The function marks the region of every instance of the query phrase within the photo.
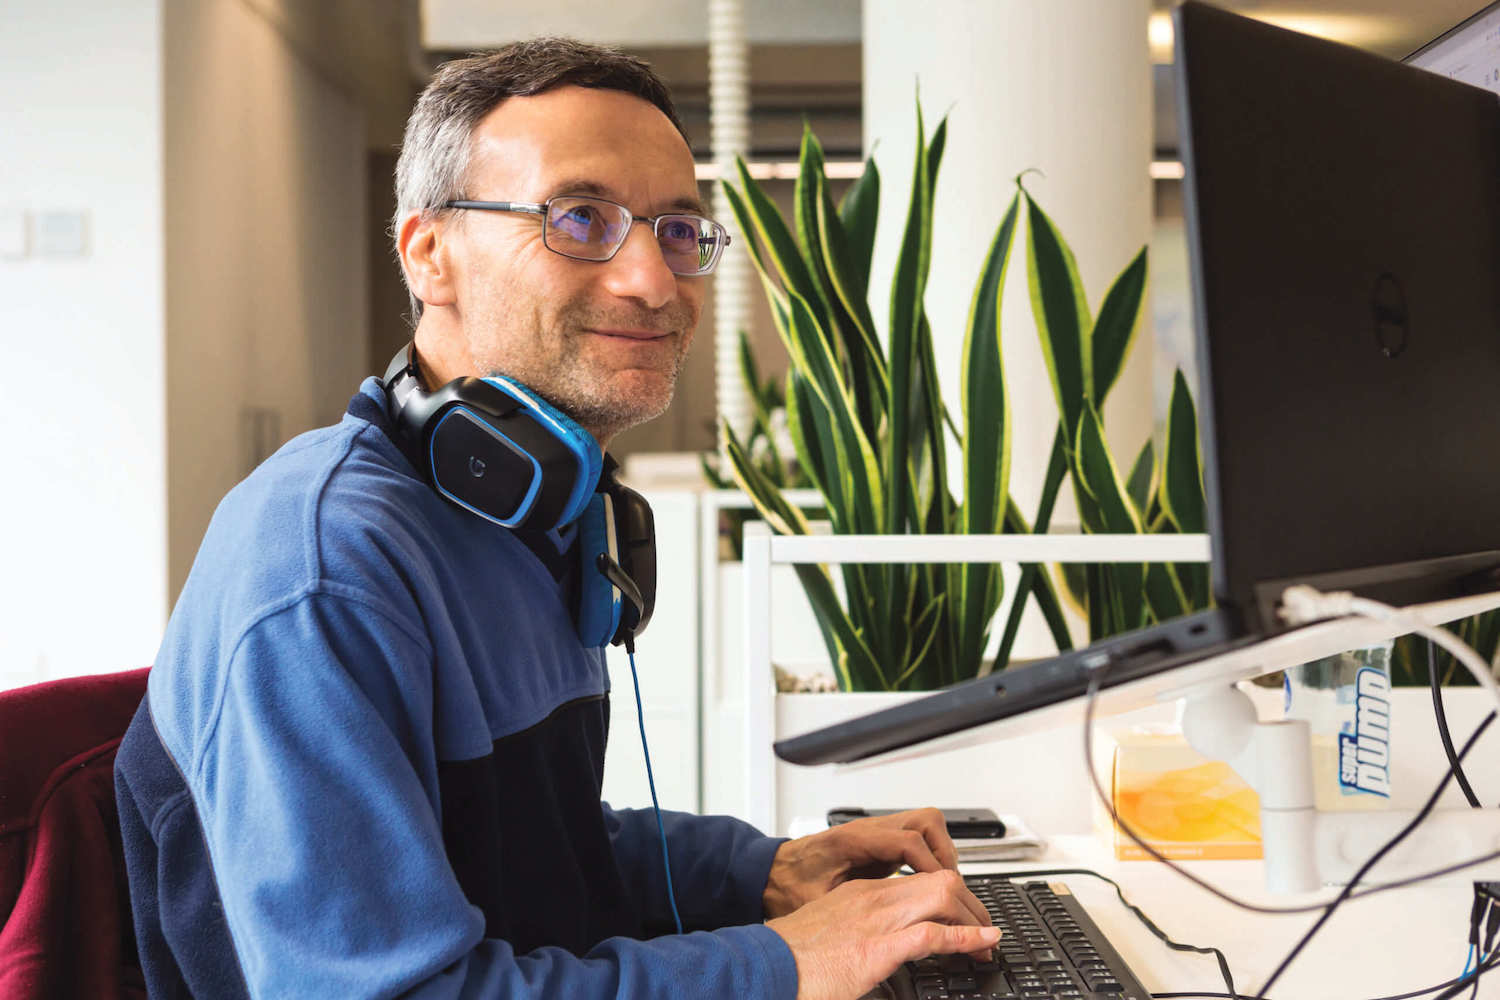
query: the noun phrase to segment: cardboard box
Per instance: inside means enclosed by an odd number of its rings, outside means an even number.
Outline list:
[[[1258,795],[1224,763],[1203,757],[1188,745],[1180,733],[1131,731],[1116,734],[1108,785],[1115,812],[1162,855],[1175,860],[1230,859],[1259,859],[1262,855]],[[1112,843],[1117,860],[1139,860],[1151,857],[1110,820],[1104,808],[1096,803],[1096,828]]]

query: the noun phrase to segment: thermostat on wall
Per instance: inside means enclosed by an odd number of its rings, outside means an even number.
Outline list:
[[[87,211],[48,210],[36,213],[34,229],[34,251],[37,256],[51,256],[55,257],[82,256],[87,253]]]

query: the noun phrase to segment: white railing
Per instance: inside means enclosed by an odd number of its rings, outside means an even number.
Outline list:
[[[763,832],[776,831],[775,764],[771,749],[775,736],[775,687],[771,656],[771,569],[774,564],[911,563],[1174,563],[1210,561],[1208,535],[1085,535],[1081,534],[1005,535],[851,535],[776,536],[763,521],[745,525],[743,551],[744,573],[744,706],[746,721],[744,815]]]

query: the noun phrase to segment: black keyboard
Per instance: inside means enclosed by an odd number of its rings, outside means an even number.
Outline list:
[[[1151,997],[1065,885],[1037,881],[1019,882],[995,876],[971,875],[964,878],[969,888],[985,905],[1002,935],[994,950],[995,961],[979,963],[965,955],[934,956],[907,964],[884,984],[886,995],[902,1000],[1147,1000]]]

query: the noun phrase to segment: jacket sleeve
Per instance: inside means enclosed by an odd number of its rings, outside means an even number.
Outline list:
[[[757,923],[764,921],[763,896],[774,855],[785,839],[765,836],[749,824],[729,816],[703,816],[663,810],[661,816],[670,854],[672,885],[684,928],[706,928]],[[660,835],[652,808],[614,810],[605,804],[605,821],[620,867],[628,879],[648,926],[659,931],[674,928],[668,901]]]
[[[251,996],[419,997],[424,998],[719,996],[793,998],[797,984],[795,963],[781,938],[765,926],[743,927],[650,940],[607,939],[582,958],[552,947],[518,955],[503,941],[484,938],[482,913],[465,899],[446,856],[439,819],[430,654],[425,637],[356,594],[323,587],[268,612],[240,638],[218,668],[152,673],[150,699],[161,743],[182,770],[205,842],[233,948]]]

